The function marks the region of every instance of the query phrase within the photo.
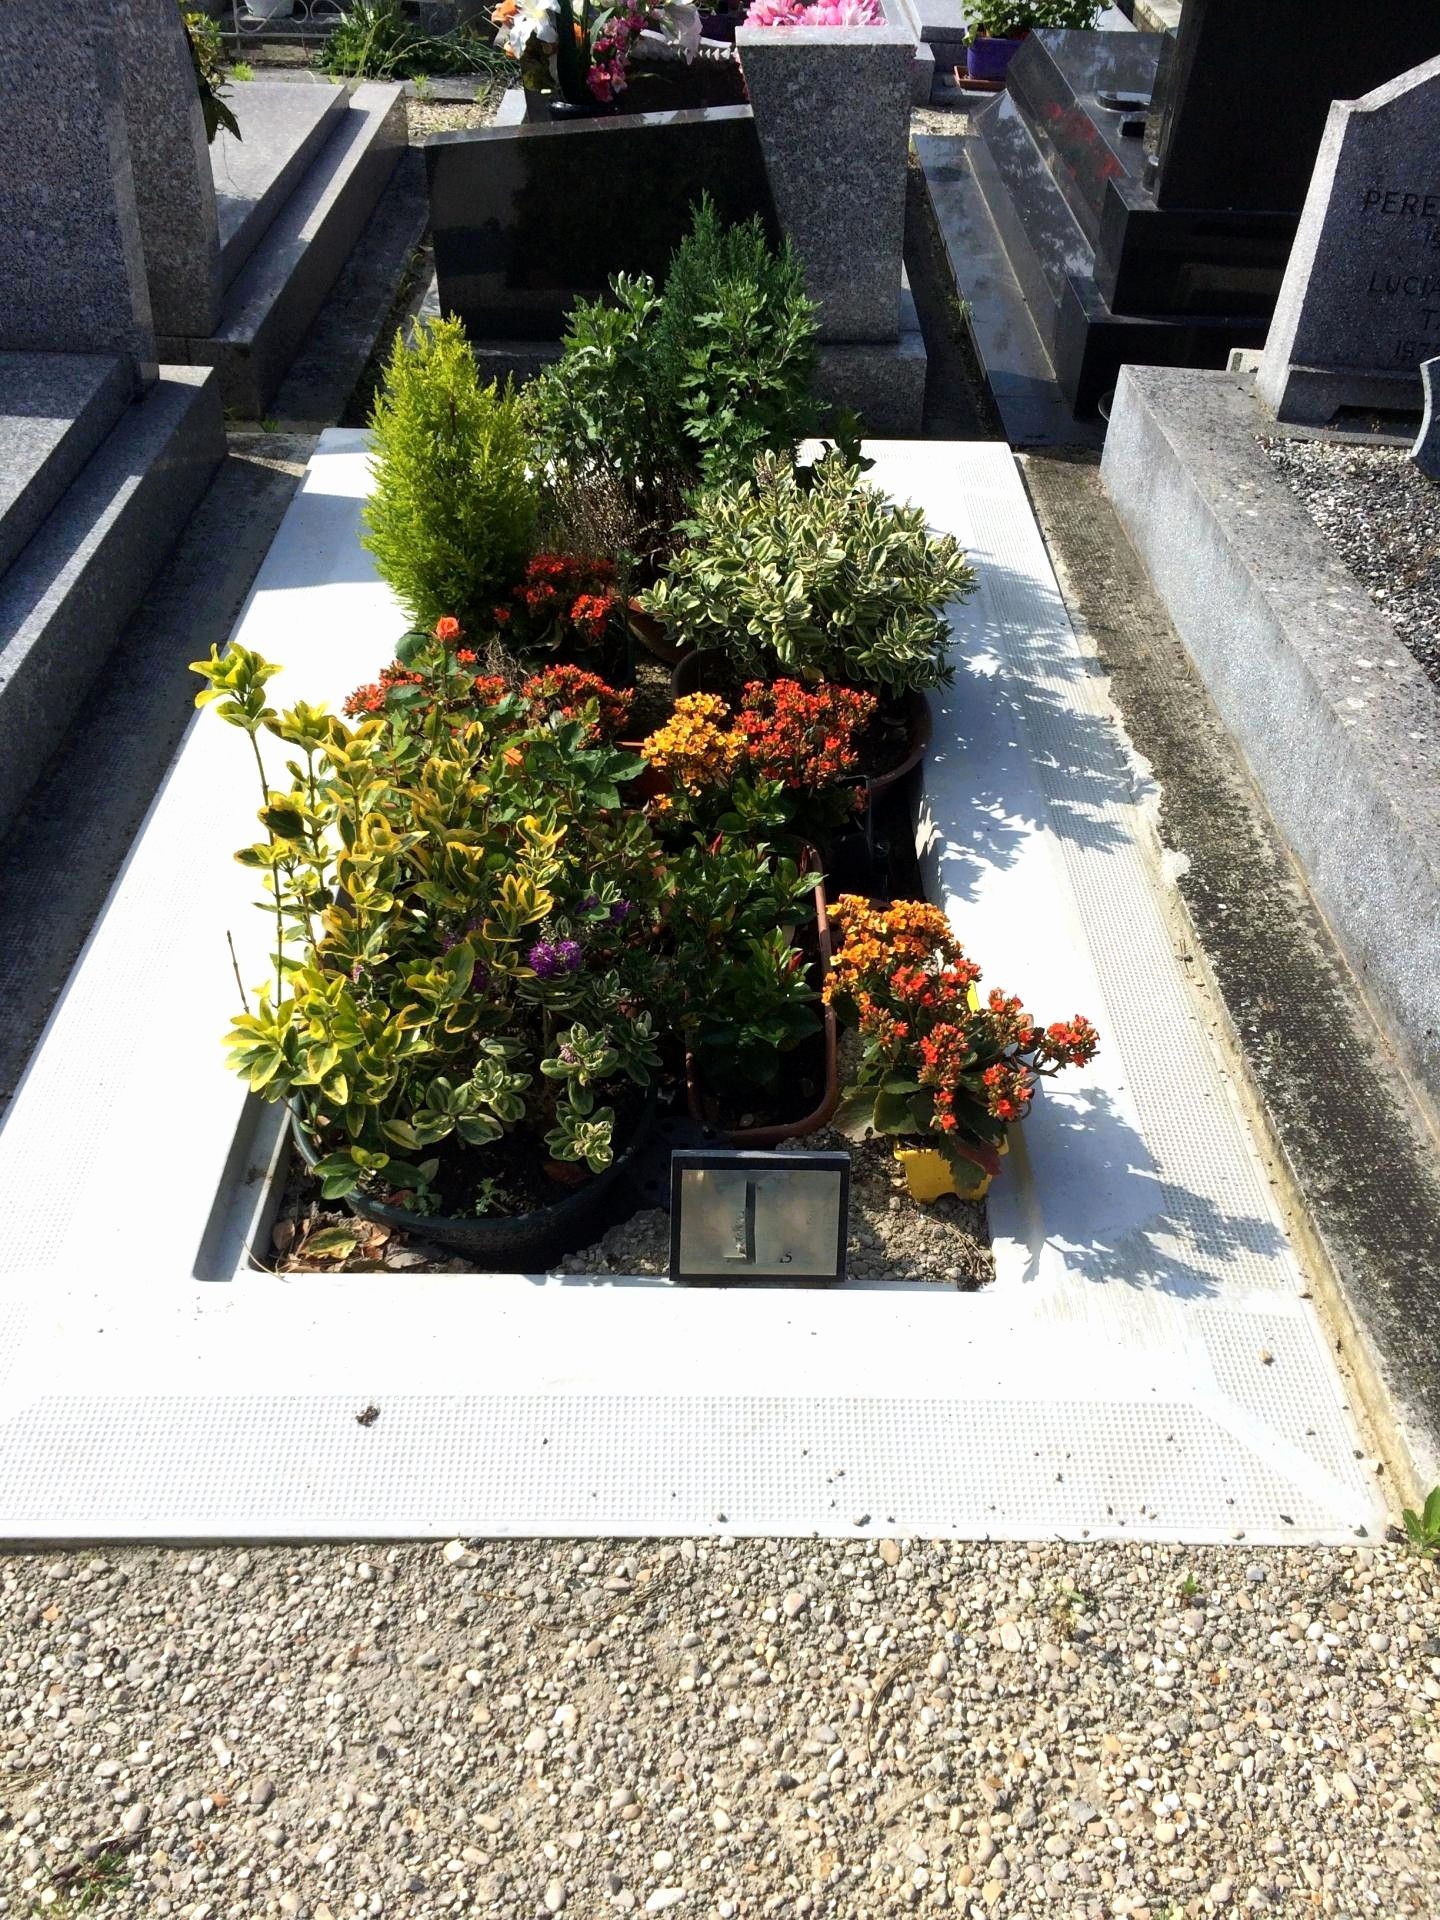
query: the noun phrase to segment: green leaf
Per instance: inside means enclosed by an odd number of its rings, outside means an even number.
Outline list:
[[[338,1226],[324,1229],[307,1237],[298,1250],[302,1254],[319,1258],[340,1259],[346,1258],[354,1252],[359,1243],[354,1230]]]

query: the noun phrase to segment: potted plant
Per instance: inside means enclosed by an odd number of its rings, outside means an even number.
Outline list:
[[[832,914],[841,935],[824,992],[827,1001],[860,1036],[859,1064],[845,1095],[846,1113],[893,1139],[912,1197],[926,1202],[948,1193],[979,1200],[1000,1168],[1008,1127],[1026,1117],[1040,1079],[1093,1060],[1099,1044],[1094,1028],[1082,1015],[1040,1030],[1017,999],[994,989],[982,1004],[976,991],[981,969],[966,957],[941,909],[920,901],[897,901],[883,907],[846,895],[836,902]]]
[[[967,48],[967,76],[973,84],[997,89],[1004,86],[1009,65],[1028,33],[1043,28],[1086,30],[1093,28],[1101,10],[1095,0],[967,0],[966,17],[970,32]]]
[[[231,1024],[231,1063],[261,1097],[290,1104],[297,1140],[327,1199],[469,1253],[488,1266],[535,1268],[588,1241],[604,1223],[606,1189],[649,1127],[658,1054],[653,1010],[664,1006],[669,964],[658,936],[668,883],[665,863],[643,812],[622,807],[621,790],[642,764],[605,738],[624,719],[574,682],[510,691],[493,679],[477,681],[456,622],[442,619],[433,635],[411,637],[378,711],[363,710],[352,724],[308,705],[275,713],[264,690],[275,669],[243,647],[195,664],[207,684],[199,699],[250,735],[260,773],[265,839],[237,856],[263,875],[275,928],[274,977]],[[260,749],[268,735],[294,752],[288,786],[271,787]]]
[[[803,845],[813,847],[827,876],[839,866],[852,884],[869,885],[877,868],[870,809],[872,787],[862,771],[865,747],[874,730],[879,701],[871,694],[822,682],[811,687],[785,677],[772,683],[749,681],[731,705],[716,693],[680,695],[669,720],[639,744],[657,791],[664,796],[662,830],[674,821],[703,828],[737,824],[760,833],[783,828]]]
[[[835,1018],[820,997],[829,962],[828,917],[819,873],[744,834],[721,831],[708,839],[696,837],[671,861],[677,890],[671,922],[680,1027],[685,1038],[687,1098],[692,1119],[738,1146],[767,1147],[816,1131],[829,1122],[839,1098]]]
[[[662,289],[647,275],[617,275],[603,299],[575,303],[558,360],[529,383],[524,398],[547,488],[622,503],[641,565],[668,554],[673,528],[688,494],[702,481],[717,485],[745,478],[762,451],[789,459],[820,418],[810,391],[816,364],[816,309],[805,293],[803,269],[788,244],[774,249],[758,218],[726,227],[706,195],[695,210],[690,231],[672,257]]]
[[[923,755],[931,720],[923,690],[949,680],[947,605],[973,592],[975,576],[954,538],[930,533],[922,511],[893,503],[864,479],[855,461],[839,448],[802,471],[771,455],[757,460],[752,483],[708,489],[679,529],[684,541],[659,581],[637,598],[692,655],[677,666],[673,682],[680,693],[699,686],[722,692],[740,682],[786,674],[811,687],[824,681],[873,693],[879,702],[864,751],[866,777],[896,779]]]

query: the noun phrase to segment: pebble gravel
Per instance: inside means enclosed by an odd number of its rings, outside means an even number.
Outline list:
[[[1398,1549],[1292,1549],[688,1540],[81,1552],[0,1559],[0,1914],[245,1917],[674,1915],[678,1920],[924,1914],[1197,1920],[1216,1914],[1430,1915],[1439,1910],[1440,1609],[1434,1568]]]
[[[1404,449],[1345,446],[1301,439],[1274,439],[1261,442],[1316,524],[1389,621],[1400,640],[1433,682],[1440,686],[1440,487],[1416,467]]]

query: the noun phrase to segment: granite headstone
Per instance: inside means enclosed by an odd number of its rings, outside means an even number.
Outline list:
[[[1419,364],[1440,349],[1440,58],[1434,58],[1356,100],[1333,102],[1261,364],[1258,393],[1280,419],[1319,425],[1330,423],[1340,409],[1419,410],[1422,400]]]
[[[1177,33],[1162,37],[1145,141],[1153,157],[1151,185],[1156,207],[1282,213],[1302,206],[1331,101],[1361,95],[1440,53],[1440,7],[1432,0],[1370,0],[1361,12],[1348,0],[1185,0]]]
[[[89,0],[7,0],[0,8],[0,350],[120,354],[139,377],[154,378],[154,335],[112,14]]]
[[[202,110],[180,9],[173,0],[112,0],[137,202],[155,329],[160,336],[208,336],[219,322],[219,242],[215,196]]]
[[[750,108],[739,105],[575,120],[539,120],[431,135],[424,141],[439,300],[442,311],[460,316],[475,341],[558,341],[576,298],[600,295],[615,271],[665,276],[671,256],[690,226],[693,206],[707,191],[724,220],[737,221],[759,214],[773,238],[778,234]]]

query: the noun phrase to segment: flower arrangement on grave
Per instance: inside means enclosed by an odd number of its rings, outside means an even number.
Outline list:
[[[574,106],[610,105],[627,91],[629,68],[643,37],[649,34],[677,48],[688,63],[694,59],[702,35],[698,8],[685,0],[578,0],[507,0],[501,0],[489,16],[497,29],[496,43],[521,66],[523,83],[529,88],[542,88],[553,80],[565,100]]]
[[[889,502],[842,453],[832,451],[804,472],[769,454],[756,461],[751,483],[707,489],[678,529],[684,540],[659,582],[638,596],[638,604],[663,622],[671,639],[689,647],[716,649],[736,677],[761,678],[783,671],[812,684],[823,679],[891,695],[938,685],[948,679],[946,604],[969,597],[976,579],[954,537],[930,533],[921,510]]]
[[[521,657],[538,652],[595,654],[615,632],[623,601],[615,586],[616,563],[605,557],[543,552],[532,555],[509,601],[495,608],[494,617],[509,648]]]
[[[881,1134],[940,1153],[954,1167],[957,1160],[989,1177],[998,1172],[1007,1129],[1027,1115],[1040,1079],[1093,1060],[1099,1045],[1094,1027],[1082,1015],[1040,1029],[1016,998],[994,989],[983,1002],[976,990],[982,971],[961,949],[942,910],[925,902],[900,900],[882,908],[853,896],[842,896],[831,910],[842,937],[824,990],[826,1000],[861,1039],[858,1067],[845,1095],[847,1111]]]
[[[291,1103],[328,1199],[359,1193],[422,1213],[513,1212],[542,1204],[547,1161],[599,1173],[639,1126],[658,1056],[655,1013],[667,1004],[670,958],[656,936],[672,882],[645,816],[621,797],[643,763],[601,738],[600,699],[575,701],[578,685],[522,688],[458,718],[450,703],[474,678],[448,630],[410,658],[412,680],[392,688],[385,710],[348,723],[315,707],[274,711],[265,690],[276,668],[242,646],[193,664],[207,684],[198,699],[249,735],[260,775],[264,839],[236,856],[262,875],[275,932],[274,975],[231,1024],[230,1062],[263,1099]],[[288,785],[272,786],[260,746],[266,736],[292,750]]]
[[[799,0],[754,0],[745,15],[745,25],[755,27],[872,27],[885,25],[883,9],[878,0],[809,0],[809,4],[801,4]]]
[[[642,742],[641,752],[668,785],[655,807],[663,816],[706,826],[728,815],[766,826],[782,825],[817,836],[852,816],[864,803],[864,789],[858,779],[861,741],[879,706],[873,694],[823,683],[812,688],[792,679],[748,682],[734,708],[720,696],[703,692],[678,697],[671,718]]]

